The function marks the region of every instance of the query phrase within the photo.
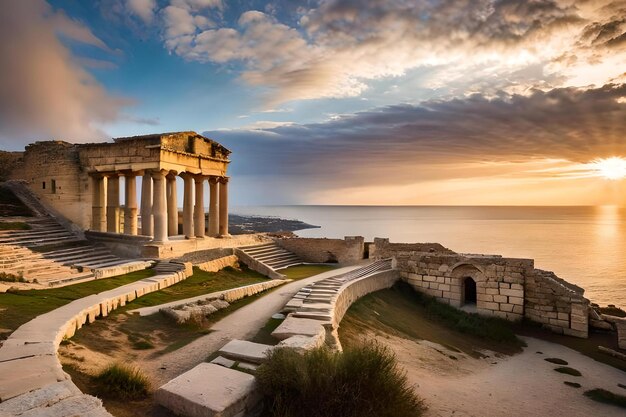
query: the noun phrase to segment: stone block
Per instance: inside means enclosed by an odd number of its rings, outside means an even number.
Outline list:
[[[20,415],[29,410],[43,407],[47,407],[64,399],[72,396],[81,395],[80,390],[69,380],[54,383],[19,396],[0,403],[0,414],[5,413],[12,415]]]
[[[497,311],[498,309],[499,311],[499,305],[498,303],[490,302],[479,302],[477,307],[480,308]]]
[[[507,296],[499,295],[493,295],[493,301],[495,302],[502,303],[506,303],[508,302],[508,298]]]
[[[486,294],[491,295],[498,295],[499,293],[499,289],[492,288],[488,288],[484,291],[486,291]]]
[[[477,294],[477,301],[492,302],[494,301],[494,296],[490,295],[482,294]]]
[[[261,363],[265,361],[269,352],[275,347],[271,346],[242,340],[232,340],[222,347],[219,351],[225,357],[235,360],[241,360],[254,363]]]
[[[512,297],[516,297],[523,298],[524,296],[524,292],[523,290],[505,289],[500,289],[500,294]]]
[[[515,307],[511,304],[500,303],[500,310],[506,312],[513,312],[513,307]]]
[[[512,304],[519,305],[523,305],[524,303],[524,299],[520,297],[515,297],[512,296],[508,297],[508,302]]]
[[[215,364],[203,363],[172,380],[158,389],[154,395],[155,401],[177,414],[189,417],[236,417],[248,415],[261,398],[257,391],[255,381],[252,375],[223,367]]]
[[[446,284],[439,284],[437,289],[445,292],[450,291],[450,285]]]
[[[519,305],[514,305],[513,308],[513,313],[518,314],[523,314],[524,312],[524,310],[523,306]]]
[[[423,277],[423,280],[429,282],[436,282],[436,278],[435,276],[427,275]]]
[[[276,347],[285,348],[290,348],[295,350],[300,353],[320,347],[324,344],[325,338],[321,335],[312,337],[300,335],[296,335],[282,341]]]
[[[557,313],[559,321],[560,320],[565,320],[569,321],[569,314],[565,313],[559,313],[561,312]]]

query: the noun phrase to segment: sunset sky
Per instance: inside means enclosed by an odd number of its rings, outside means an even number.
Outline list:
[[[18,0],[3,2],[0,17],[0,149],[19,150],[34,140],[62,139],[73,142],[95,142],[121,136],[192,129],[220,142],[233,151],[231,168],[233,204],[307,204],[566,205],[626,204],[626,161],[614,158],[608,165],[598,160],[626,156],[626,0],[283,0],[279,1],[175,0]]]

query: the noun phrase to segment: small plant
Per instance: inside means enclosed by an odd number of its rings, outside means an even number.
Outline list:
[[[144,350],[153,349],[155,346],[150,342],[146,340],[139,340],[133,343],[133,349],[138,350]]]
[[[622,408],[626,408],[626,396],[621,395],[613,393],[604,389],[599,388],[591,390],[585,391],[584,395],[593,400],[599,402],[614,405]]]
[[[568,386],[576,388],[580,388],[581,386],[581,384],[575,382],[565,381],[564,380],[564,384]]]
[[[23,276],[23,272],[20,271],[17,275],[9,273],[4,272],[0,272],[0,281],[7,282],[18,282],[22,283],[26,281]]]
[[[562,359],[558,358],[545,358],[544,360],[551,363],[559,365],[568,365],[568,362]]]
[[[394,355],[386,348],[376,345],[366,345],[355,348],[347,349],[342,353],[331,351],[326,348],[319,348],[300,354],[290,349],[276,349],[270,355],[267,362],[257,369],[256,374],[260,389],[265,397],[266,412],[272,417],[357,417],[366,416],[389,417],[395,416],[416,417],[422,414],[424,406],[409,384],[404,373],[398,367]]]
[[[93,378],[98,385],[103,394],[113,398],[120,399],[134,400],[145,398],[148,394],[149,386],[149,382],[147,378],[139,369],[132,366],[121,364],[110,365]]]
[[[565,367],[558,367],[554,369],[557,372],[577,377],[582,376],[581,372],[573,368],[564,366]]]

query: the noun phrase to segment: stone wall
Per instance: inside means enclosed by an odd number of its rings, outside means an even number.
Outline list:
[[[303,260],[310,263],[330,263],[351,264],[361,261],[364,257],[365,246],[363,237],[359,236],[349,236],[342,239],[314,238],[284,238],[276,240],[277,244],[287,250],[294,253]]]
[[[588,337],[589,317],[589,301],[583,297],[584,290],[561,279],[552,272],[535,269],[525,277],[525,314],[527,318],[540,323],[555,332],[584,338]]]
[[[88,173],[82,171],[79,162],[79,146],[60,141],[50,141],[48,142],[37,142],[27,146],[20,161],[16,165],[11,174],[11,179],[25,181],[32,192],[45,203],[79,226],[84,229],[89,228],[91,220],[91,197]]]
[[[562,280],[552,273],[540,270],[534,268],[534,261],[529,259],[506,258],[496,255],[459,254],[436,244],[397,244],[389,243],[388,239],[376,239],[370,250],[376,259],[395,258],[402,278],[416,290],[425,293],[453,306],[513,321],[518,321],[525,317],[543,324],[554,332],[587,338],[589,301],[583,297],[583,290]],[[475,300],[465,298],[473,296],[471,288],[475,282]]]

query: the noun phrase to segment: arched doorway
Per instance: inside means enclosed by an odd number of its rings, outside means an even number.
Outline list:
[[[471,304],[476,304],[477,299],[476,292],[476,283],[473,278],[469,277],[465,277],[463,281],[463,285],[464,305]]]

